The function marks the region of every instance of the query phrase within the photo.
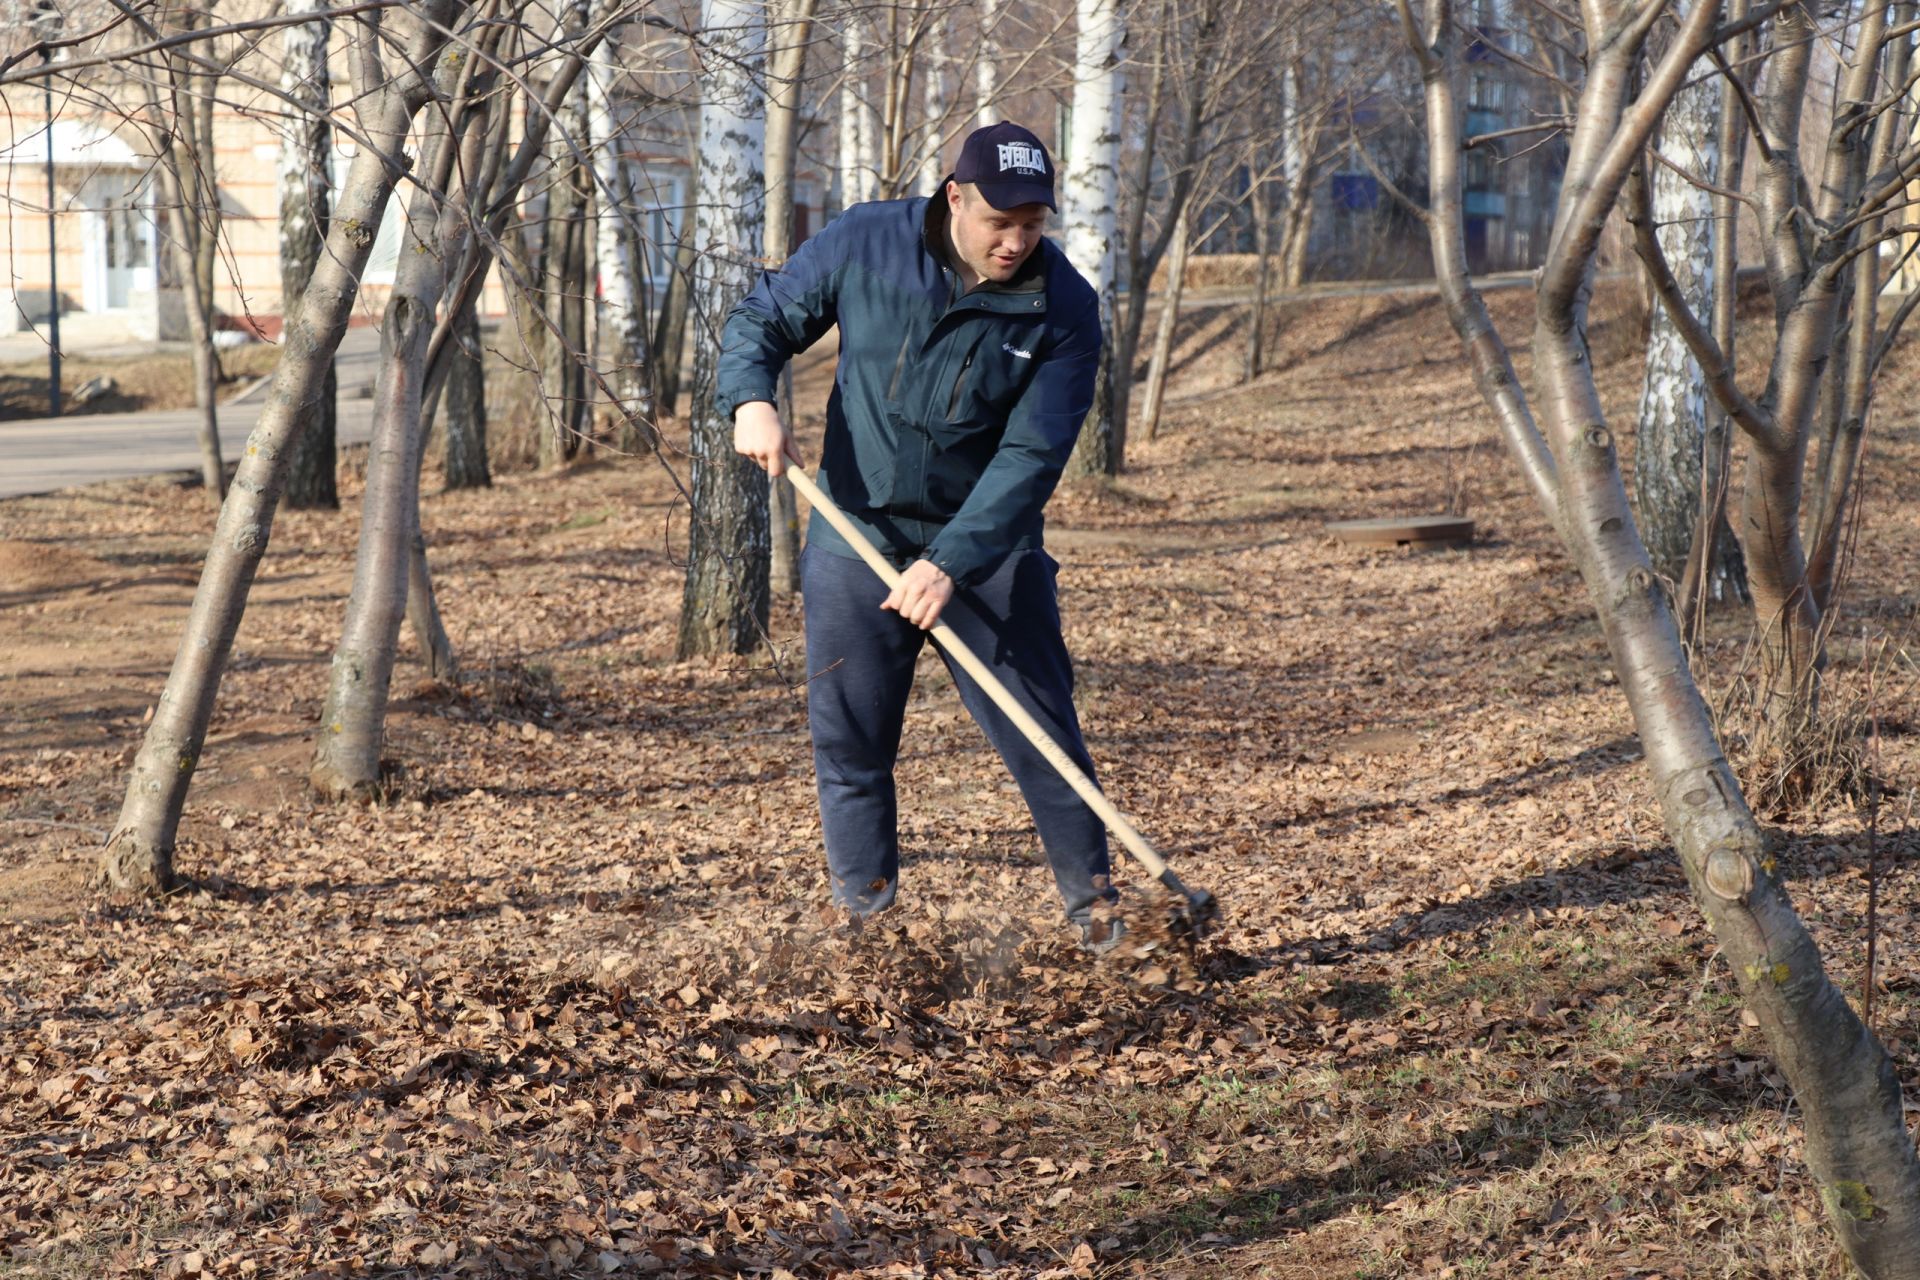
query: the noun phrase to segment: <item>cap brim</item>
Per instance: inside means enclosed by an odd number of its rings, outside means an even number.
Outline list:
[[[1042,204],[1057,213],[1058,209],[1052,185],[1042,183],[983,183],[975,184],[981,195],[992,207],[1004,211],[1031,204]]]

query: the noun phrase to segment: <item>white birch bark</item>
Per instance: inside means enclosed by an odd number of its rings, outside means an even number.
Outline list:
[[[985,128],[999,122],[997,99],[999,91],[998,37],[996,30],[1004,9],[1004,0],[982,0],[980,11],[980,37],[975,68],[975,128]]]
[[[1279,127],[1281,146],[1281,176],[1286,185],[1287,199],[1293,199],[1305,167],[1299,96],[1299,81],[1297,67],[1290,62],[1282,71],[1279,96]]]
[[[651,422],[654,415],[639,266],[640,256],[629,222],[634,210],[632,175],[625,157],[624,131],[614,109],[612,89],[617,71],[612,42],[601,44],[590,61],[587,77],[589,146],[594,168],[594,260],[599,287],[598,328],[601,358],[613,367],[609,380],[618,397],[623,418]],[[643,440],[622,438],[620,446],[627,449]],[[642,433],[621,432],[623,437]]]
[[[1065,252],[1076,269],[1094,286],[1100,297],[1103,330],[1111,336],[1116,311],[1117,275],[1116,242],[1122,100],[1122,57],[1125,32],[1117,0],[1075,0],[1078,29],[1075,54],[1073,110],[1061,202]],[[1117,474],[1124,457],[1124,425],[1113,417],[1113,377],[1109,342],[1103,350],[1103,368],[1094,408],[1082,430],[1070,470],[1078,474]]]
[[[1665,307],[1654,307],[1641,394],[1634,463],[1637,516],[1655,571],[1675,583],[1683,580],[1699,506],[1707,395],[1703,373]],[[1659,241],[1685,298],[1697,316],[1711,313],[1714,290],[1713,259],[1714,224],[1711,194],[1666,166],[1656,163],[1649,170],[1653,213]],[[1656,145],[1662,154],[1706,182],[1717,182],[1720,168],[1717,137],[1723,84],[1707,59],[1694,68],[1699,80],[1676,94],[1665,114]]]
[[[769,592],[767,484],[763,471],[732,450],[732,421],[713,404],[720,329],[729,311],[751,286],[762,250],[764,123],[761,68],[765,10],[760,0],[704,0],[703,39],[714,54],[703,71],[694,237],[699,254],[694,273],[692,320],[703,328],[696,340],[690,438],[693,502],[688,563],[678,648],[681,657],[749,652],[760,644],[765,633]]]
[[[847,86],[843,91],[843,106],[853,117],[853,157],[849,172],[854,185],[848,203],[868,202],[879,198],[881,185],[881,152],[883,132],[879,109],[873,105],[866,81],[864,62],[866,55],[863,18],[853,14],[847,21]]]
[[[949,35],[949,24],[942,18],[936,22],[931,32],[923,63],[923,127],[919,173],[917,186],[919,194],[933,195],[947,171],[943,165],[942,145],[949,106],[947,69],[950,58],[944,47]]]
[[[836,163],[832,181],[832,199],[837,212],[860,202],[860,185],[855,172],[859,157],[859,122],[856,103],[857,90],[852,69],[856,64],[859,44],[856,20],[850,17],[844,21],[842,32],[842,78],[836,93],[835,142]]]

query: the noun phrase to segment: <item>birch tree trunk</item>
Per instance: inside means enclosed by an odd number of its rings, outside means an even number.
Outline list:
[[[836,164],[834,179],[839,194],[837,208],[841,211],[864,200],[864,187],[858,175],[858,167],[861,160],[861,123],[859,111],[857,73],[861,52],[859,21],[856,15],[846,14],[841,19],[841,80],[836,93],[835,132]]]
[[[546,402],[547,429],[541,436],[540,465],[551,468],[577,456],[586,437],[588,410],[586,375],[580,356],[586,352],[586,294],[589,287],[587,229],[590,171],[576,150],[587,137],[586,83],[581,83],[565,100],[550,138],[543,309],[549,322],[542,330],[541,390]],[[588,26],[585,0],[573,0],[563,9],[565,33],[576,37]]]
[[[750,652],[763,641],[768,611],[768,521],[765,472],[733,451],[731,418],[715,411],[714,398],[719,329],[729,311],[750,288],[761,249],[764,189],[764,107],[759,86],[764,10],[758,0],[704,0],[701,28],[715,56],[704,69],[694,241],[700,252],[693,280],[702,332],[695,351],[690,440],[693,507],[678,648],[680,658]]]
[[[947,66],[950,59],[945,47],[950,28],[943,16],[935,21],[923,66],[923,132],[918,183],[918,194],[937,195],[939,185],[947,171],[943,164],[943,139],[946,118],[949,110]]]
[[[219,685],[271,527],[298,431],[310,420],[357,296],[358,284],[399,171],[386,157],[400,157],[411,119],[430,96],[431,84],[412,68],[433,66],[456,0],[426,0],[406,50],[407,62],[390,81],[364,84],[361,124],[370,144],[360,147],[342,187],[324,251],[283,339],[284,351],[218,521],[170,675],[135,759],[122,808],[102,855],[99,878],[112,889],[154,894],[174,886],[173,852],[186,795],[202,749]]]
[[[1638,78],[1634,74],[1646,25],[1602,27],[1601,8],[1590,9],[1589,58],[1553,237],[1538,280],[1533,351],[1545,437],[1537,431],[1504,346],[1467,274],[1459,167],[1460,115],[1453,91],[1460,54],[1448,3],[1431,0],[1417,25],[1406,0],[1399,10],[1422,71],[1429,150],[1429,233],[1442,292],[1480,384],[1585,581],[1636,725],[1663,818],[1694,895],[1803,1113],[1808,1166],[1843,1249],[1871,1280],[1920,1278],[1920,1162],[1903,1115],[1899,1080],[1885,1051],[1825,975],[1817,949],[1789,902],[1762,835],[1715,737],[1711,715],[1692,679],[1687,655],[1636,528],[1587,351],[1586,318],[1600,233],[1666,103],[1709,41],[1720,5],[1700,2],[1685,13],[1669,52]]]
[[[625,158],[625,136],[613,107],[613,85],[617,67],[610,42],[596,50],[588,72],[588,142],[594,170],[595,236],[594,262],[599,285],[596,332],[601,335],[600,358],[612,366],[611,384],[618,399],[619,416],[614,445],[625,454],[654,446],[651,363],[644,317],[641,245],[636,244],[631,221],[635,202],[630,168]]]
[[[1726,519],[1734,421],[1724,406],[1712,399],[1707,405],[1698,508],[1687,561],[1679,588],[1682,634],[1692,644],[1702,632],[1709,599],[1748,599],[1743,552]],[[1748,142],[1745,108],[1740,96],[1722,89],[1716,147],[1721,161],[1720,190],[1710,196],[1714,212],[1712,332],[1731,377],[1737,366],[1736,322],[1739,288],[1739,192],[1744,176],[1744,154]],[[1753,37],[1743,35],[1723,48],[1721,55],[1733,65],[1742,67]],[[1727,18],[1737,20],[1745,16],[1749,0],[1730,0]]]
[[[1655,573],[1675,584],[1683,582],[1699,509],[1707,408],[1705,377],[1671,316],[1664,308],[1654,307],[1647,350],[1634,455],[1636,513]],[[1664,165],[1656,164],[1651,173],[1652,208],[1660,242],[1684,297],[1698,315],[1710,312],[1714,295],[1712,194]],[[1655,146],[1670,160],[1709,184],[1719,182],[1718,132],[1723,91],[1710,60],[1701,61],[1697,82],[1679,91],[1667,108]]]
[[[767,83],[765,154],[765,261],[770,269],[778,269],[792,252],[795,195],[794,176],[798,137],[798,99],[816,0],[776,0],[773,43]],[[799,523],[794,488],[783,479],[769,479],[770,537],[770,578],[773,591],[789,595],[799,590]],[[791,430],[793,420],[791,368],[782,370],[780,414]]]
[[[1283,287],[1296,290],[1304,283],[1306,254],[1312,224],[1313,186],[1311,155],[1315,142],[1306,126],[1301,101],[1301,74],[1298,59],[1290,59],[1282,73],[1280,87],[1280,117],[1281,177],[1283,184],[1283,232],[1281,242],[1281,275]],[[1258,374],[1258,359],[1249,378]]]
[[[315,20],[285,27],[280,87],[289,99],[302,103],[305,110],[288,121],[279,154],[279,227],[283,325],[289,323],[317,263],[328,228],[330,192],[330,76],[327,57],[331,25],[321,0],[287,0],[287,15],[314,14]],[[299,431],[291,462],[285,495],[289,507],[338,509],[336,423],[337,377],[330,360],[313,421]]]
[[[846,32],[846,77],[842,110],[850,111],[853,121],[853,161],[851,173],[854,183],[851,204],[880,199],[883,132],[880,113],[868,96],[868,80],[866,64],[865,19],[856,12],[848,15]]]
[[[1114,367],[1112,337],[1115,321],[1118,277],[1116,243],[1122,103],[1122,59],[1125,33],[1117,0],[1075,0],[1078,29],[1075,49],[1073,111],[1061,212],[1066,256],[1098,292],[1104,335],[1101,371],[1093,410],[1082,429],[1067,470],[1081,476],[1118,474],[1124,464],[1126,423],[1114,419],[1116,380],[1131,373]]]
[[[1000,113],[998,109],[999,77],[998,51],[1000,47],[997,31],[1006,0],[981,0],[979,14],[981,37],[978,43],[975,68],[975,128],[985,128],[999,122]]]
[[[1242,382],[1250,382],[1259,376],[1265,360],[1264,339],[1268,308],[1272,253],[1271,212],[1264,182],[1257,179],[1249,197],[1249,206],[1255,238],[1256,256],[1255,289],[1250,326],[1244,355]]]
[[[1153,345],[1142,408],[1141,423],[1145,440],[1156,440],[1162,414],[1189,254],[1191,206],[1183,207],[1176,223],[1167,262],[1167,280]]]

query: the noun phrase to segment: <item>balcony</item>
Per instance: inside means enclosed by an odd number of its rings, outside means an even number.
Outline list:
[[[1505,218],[1505,196],[1503,192],[1483,190],[1469,190],[1463,192],[1463,211],[1467,217]]]

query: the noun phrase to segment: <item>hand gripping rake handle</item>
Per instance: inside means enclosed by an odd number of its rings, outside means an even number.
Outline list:
[[[1183,897],[1198,913],[1212,914],[1213,897],[1205,891],[1189,890],[1152,846],[1095,785],[1064,750],[1011,694],[997,676],[943,623],[931,628],[932,637],[966,670],[1041,754],[1046,758],[1145,869],[1167,889]],[[797,490],[809,500],[891,589],[899,585],[902,576],[874,547],[867,537],[800,468],[789,465],[785,472]]]

